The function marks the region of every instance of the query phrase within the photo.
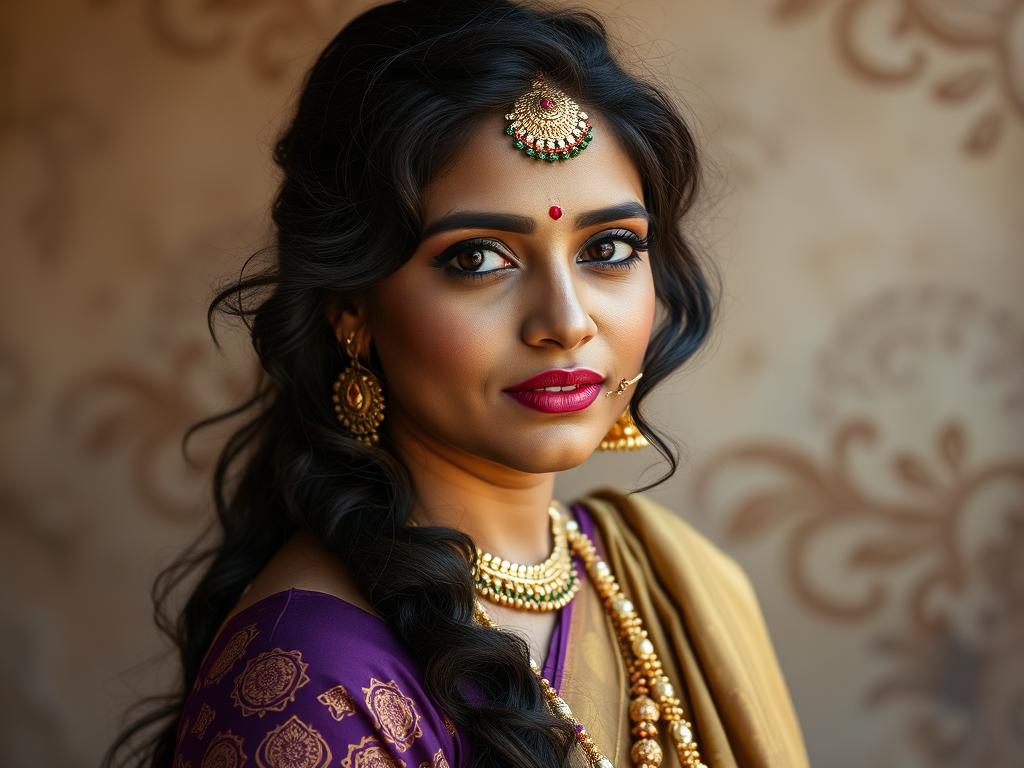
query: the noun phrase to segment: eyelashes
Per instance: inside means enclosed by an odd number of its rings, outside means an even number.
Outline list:
[[[469,270],[455,266],[452,262],[458,257],[464,254],[479,254],[480,263],[485,263],[490,255],[498,256],[498,260],[513,261],[505,245],[499,241],[487,238],[474,238],[452,245],[434,258],[431,265],[458,279],[481,280],[519,267],[511,266],[479,270]],[[619,244],[629,245],[630,251],[628,256],[613,261],[604,259],[587,259],[579,263],[592,265],[600,271],[628,270],[636,267],[641,260],[639,253],[649,250],[649,238],[639,238],[632,230],[616,229],[599,233],[591,238],[581,247],[579,255],[585,255],[596,246],[611,244],[613,257]]]

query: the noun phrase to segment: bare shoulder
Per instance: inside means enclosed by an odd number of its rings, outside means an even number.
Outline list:
[[[271,595],[291,589],[299,589],[326,593],[350,603],[372,614],[376,613],[359,590],[344,563],[310,534],[301,531],[294,535],[271,559],[247,587],[230,615],[235,614],[249,606]]]

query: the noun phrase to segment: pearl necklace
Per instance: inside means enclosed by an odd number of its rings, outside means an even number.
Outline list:
[[[615,628],[619,647],[629,675],[631,696],[629,715],[634,724],[631,732],[634,738],[630,753],[631,763],[638,768],[658,768],[663,762],[662,748],[657,739],[659,718],[666,723],[681,764],[687,768],[708,768],[701,760],[690,722],[684,719],[684,710],[632,603],[622,592],[608,564],[597,553],[596,547],[575,521],[559,514],[559,519],[572,548],[581,559]],[[567,704],[543,675],[538,663],[531,657],[529,665],[538,678],[545,699],[551,711],[574,727],[577,741],[587,754],[592,768],[614,768],[612,762],[599,751],[583,725],[576,718]],[[475,617],[478,622],[489,627],[496,626],[478,599],[475,604]]]

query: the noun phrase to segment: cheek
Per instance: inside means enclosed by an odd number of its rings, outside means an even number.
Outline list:
[[[610,305],[605,312],[607,333],[614,339],[613,343],[619,354],[639,365],[646,350],[656,315],[656,297],[653,280],[649,269],[645,267],[645,278],[631,281],[627,289],[617,293]]]
[[[476,369],[483,367],[487,360],[486,351],[495,338],[494,330],[487,325],[493,313],[476,310],[471,306],[445,299],[446,293],[432,289],[427,280],[396,279],[382,283],[377,293],[376,310],[371,319],[371,327],[379,355],[393,385],[405,388],[409,385],[418,386],[424,381],[450,380],[463,382],[479,379]]]
[[[656,293],[652,277],[645,283],[645,289],[641,297],[639,297],[637,302],[638,320],[642,325],[642,342],[645,347],[649,339],[654,324],[657,305]]]

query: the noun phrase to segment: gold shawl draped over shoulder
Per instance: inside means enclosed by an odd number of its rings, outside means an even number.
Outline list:
[[[614,488],[601,488],[575,500],[588,508],[598,535],[598,547],[603,551],[623,591],[631,598],[694,727],[703,760],[710,768],[802,768],[809,764],[801,732],[751,582],[737,564],[697,531],[666,508],[640,493],[627,496]],[[592,589],[579,601],[571,630],[563,696],[616,766],[629,766],[630,725],[625,710],[628,699],[625,677],[615,644],[606,642],[612,630]],[[662,738],[666,766],[680,765],[666,738]]]

